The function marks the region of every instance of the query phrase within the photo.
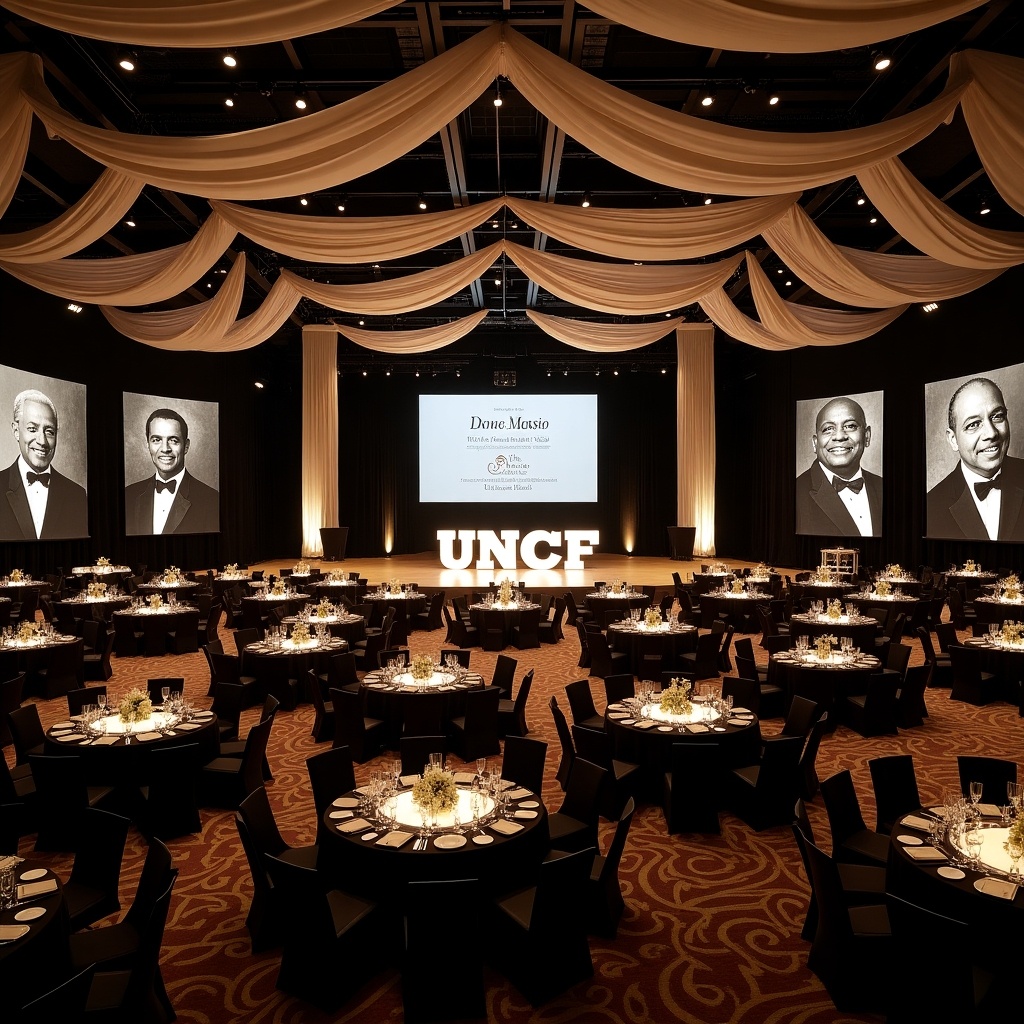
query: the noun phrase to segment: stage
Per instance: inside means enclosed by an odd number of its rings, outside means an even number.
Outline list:
[[[682,561],[664,557],[639,557],[598,553],[584,558],[585,569],[565,570],[559,567],[548,570],[533,570],[521,565],[514,570],[445,569],[435,551],[414,554],[377,558],[352,557],[335,562],[312,558],[305,560],[312,566],[325,573],[334,570],[357,572],[372,585],[394,579],[404,583],[416,583],[422,591],[443,589],[452,594],[486,589],[491,582],[507,578],[524,582],[528,591],[556,595],[570,588],[576,597],[590,591],[597,580],[607,583],[625,581],[638,588],[653,584],[664,592],[671,592],[673,585],[673,572],[678,572],[684,582],[690,582],[693,572],[699,572],[702,564],[712,561],[723,563],[731,569],[754,565],[753,561],[718,557]],[[277,574],[282,568],[291,569],[301,559],[287,556],[252,564],[249,568]],[[792,575],[800,570],[776,567],[779,572]]]

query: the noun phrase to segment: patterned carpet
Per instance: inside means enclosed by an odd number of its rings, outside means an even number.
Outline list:
[[[789,828],[756,833],[726,812],[720,836],[667,836],[661,807],[640,806],[635,816],[620,873],[627,909],[615,941],[591,939],[595,975],[537,1011],[502,977],[487,973],[488,1019],[503,1022],[692,1022],[696,1024],[818,1024],[882,1019],[871,1015],[840,1015],[806,965],[808,945],[799,938],[809,891]],[[252,954],[245,924],[252,884],[231,812],[203,810],[203,833],[169,843],[179,873],[163,944],[162,971],[179,1020],[213,1024],[232,1022],[377,1022],[402,1019],[401,981],[395,969],[385,969],[369,979],[341,1012],[331,1018],[276,990],[277,953]],[[843,768],[852,770],[868,825],[875,822],[867,760],[900,751],[914,754],[923,799],[937,800],[943,786],[956,782],[956,752],[1020,759],[1024,723],[1013,706],[998,704],[977,708],[948,700],[948,690],[930,690],[926,696],[930,716],[923,727],[868,741],[842,727],[823,741],[817,762],[822,779]],[[290,844],[313,843],[316,823],[304,758],[321,749],[310,739],[311,706],[277,714],[268,753],[275,779],[267,788],[281,831]],[[530,736],[548,741],[548,765],[544,797],[549,809],[557,808],[562,795],[554,779],[559,747],[547,703],[553,693],[568,714],[563,685],[580,677],[578,640],[569,635],[558,645],[518,653],[517,683],[528,668],[537,669],[528,712]],[[186,690],[205,706],[209,674],[202,654],[114,660],[111,696],[150,676],[185,676]],[[145,843],[133,828],[122,872],[122,906],[129,906],[144,857]],[[412,633],[412,653],[437,653],[444,633]],[[827,825],[820,797],[808,809],[819,840],[827,843]],[[44,725],[67,716],[66,702],[40,702]],[[489,679],[497,655],[473,650],[472,667]],[[36,854],[66,878],[71,857]],[[591,680],[598,708],[605,703],[600,679]],[[242,735],[257,717],[254,709],[242,713]],[[766,735],[780,729],[780,719],[764,724]],[[912,663],[921,661],[920,643],[915,642]],[[373,762],[357,769],[359,778],[372,769]],[[25,839],[20,852],[31,854],[31,841]]]

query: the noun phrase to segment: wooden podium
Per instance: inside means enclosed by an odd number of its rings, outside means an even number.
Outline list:
[[[344,561],[349,527],[320,527],[320,534],[323,551],[323,560],[328,561]]]

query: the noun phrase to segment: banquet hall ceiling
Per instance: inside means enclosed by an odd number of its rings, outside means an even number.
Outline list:
[[[146,135],[179,136],[226,134],[280,123],[351,99],[418,66],[500,20],[602,81],[666,108],[739,128],[786,132],[842,130],[877,123],[919,107],[944,88],[950,56],[966,47],[1024,56],[1024,3],[996,0],[941,24],[885,43],[824,53],[741,53],[670,42],[610,22],[577,3],[497,1],[472,3],[404,3],[358,24],[295,39],[238,48],[233,70],[222,63],[225,50],[128,46],[63,34],[0,9],[3,51],[32,51],[42,56],[48,84],[63,106],[86,122]],[[690,207],[725,197],[684,192],[639,178],[588,151],[542,116],[504,79],[498,109],[492,86],[442,132],[379,170],[320,193],[250,204],[287,213],[345,217],[416,214],[421,197],[429,211],[446,210],[506,195],[579,206],[586,193],[595,207]],[[256,308],[283,267],[319,282],[358,284],[441,266],[503,238],[562,255],[585,255],[552,238],[541,236],[503,209],[495,219],[439,247],[384,265],[312,265],[237,238],[232,249],[250,257],[243,314]],[[903,154],[908,168],[929,190],[965,217],[987,227],[1024,230],[1024,224],[989,184],[959,111],[953,122]],[[535,331],[524,314],[527,308],[606,323],[618,318],[571,305],[532,284],[511,261],[440,304],[398,317],[366,317],[367,328],[422,329],[486,307],[493,310],[478,332]],[[22,231],[50,221],[85,193],[101,169],[69,145],[48,139],[37,120],[23,179],[2,224],[3,232]],[[126,222],[79,255],[103,257],[155,250],[186,241],[210,212],[206,200],[147,185]],[[832,242],[879,252],[914,253],[862,199],[854,177],[803,192],[802,205]],[[754,251],[783,297],[820,306],[837,306],[803,286],[759,237],[711,258],[719,259],[746,248]],[[360,321],[303,298],[281,335],[296,338],[301,323]],[[227,256],[181,302],[210,297],[230,263]],[[741,310],[753,315],[743,264],[725,289]],[[873,70],[873,54],[884,51],[894,62],[887,71]],[[681,311],[690,322],[707,320],[696,304]],[[137,69],[124,72],[117,62],[131,50]],[[304,112],[294,106],[300,92],[308,103]],[[706,108],[700,101],[710,91],[714,101]]]

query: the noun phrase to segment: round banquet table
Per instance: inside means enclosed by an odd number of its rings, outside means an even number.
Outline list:
[[[1005,620],[1024,621],[1024,599],[1015,601],[989,596],[979,596],[974,599],[973,606],[978,622],[986,625],[992,623],[1002,624]]]
[[[623,614],[635,608],[644,610],[650,602],[649,597],[641,592],[631,591],[627,593],[612,593],[590,592],[585,597],[586,608],[593,613],[596,620],[606,629],[608,624],[621,618]]]
[[[998,580],[997,572],[987,571],[967,572],[960,570],[948,571],[944,574],[946,582],[973,589],[979,589]]]
[[[78,619],[86,618],[104,622],[109,622],[114,612],[128,607],[132,601],[131,596],[122,594],[107,596],[100,598],[87,598],[82,591],[82,596],[65,599],[55,603],[54,610],[56,614],[62,609],[68,610],[73,618]]]
[[[465,709],[465,695],[468,690],[485,687],[485,680],[477,673],[467,672],[462,681],[457,682],[454,676],[446,672],[437,673],[422,687],[406,673],[396,676],[396,680],[390,687],[384,680],[380,671],[368,671],[363,678],[360,690],[368,716],[385,721],[388,749],[397,750],[402,732],[406,703],[415,701],[431,694],[444,694],[441,712],[442,724],[463,714]]]
[[[320,845],[319,868],[345,889],[400,911],[404,897],[404,885],[409,882],[475,878],[487,892],[503,892],[535,883],[537,867],[548,849],[547,819],[542,797],[505,780],[510,795],[513,818],[507,822],[510,835],[495,829],[492,824],[466,821],[465,844],[453,849],[442,848],[451,829],[430,837],[424,850],[415,849],[422,822],[411,803],[411,785],[415,778],[404,778],[407,784],[398,791],[406,821],[392,828],[370,821],[360,813],[360,789],[341,795],[324,814],[325,835]],[[474,773],[454,773],[466,817],[470,818],[468,792]],[[381,845],[394,831],[409,836],[398,846]],[[473,840],[480,835],[491,840],[482,845]]]
[[[238,585],[247,588],[253,578],[250,571],[241,572],[231,574],[221,573],[214,577],[212,584],[213,600],[221,600],[227,591]]]
[[[892,594],[886,596],[878,595],[872,592],[855,592],[844,595],[842,599],[844,605],[851,604],[859,610],[877,607],[887,609],[895,606],[898,610],[909,614],[917,604],[919,599],[908,595],[896,596]]]
[[[745,633],[760,632],[756,611],[757,604],[767,605],[771,598],[767,593],[745,591],[738,594],[727,591],[716,591],[701,593],[699,600],[703,628],[710,628],[713,621],[719,619],[734,627],[736,632]]]
[[[22,906],[0,911],[0,927],[27,927],[28,933],[13,941],[0,944],[0,989],[6,1014],[52,989],[70,975],[69,943],[69,924],[61,879],[41,863],[26,859],[15,867],[18,885],[56,882],[56,890],[28,901]],[[33,920],[18,922],[16,915],[31,908],[38,908],[44,912]],[[25,873],[30,873],[30,878],[22,880]]]
[[[637,676],[642,666],[643,654],[660,652],[663,665],[667,668],[678,663],[679,654],[695,651],[698,631],[696,626],[672,621],[651,629],[647,628],[642,621],[620,620],[609,624],[607,632],[609,643],[617,650],[628,654],[631,671]]]
[[[115,638],[116,651],[119,657],[140,653],[146,656],[161,656],[168,653],[169,633],[175,633],[175,653],[188,653],[198,651],[199,609],[189,605],[173,605],[163,604],[158,611],[146,607],[116,611],[112,615]],[[134,650],[124,642],[130,632],[135,640]]]
[[[205,763],[219,755],[219,728],[216,714],[200,710],[190,722],[178,723],[170,733],[159,735],[152,731],[150,722],[143,722],[129,744],[125,743],[123,727],[114,714],[108,717],[108,734],[87,742],[82,734],[69,730],[72,720],[56,723],[46,731],[45,753],[49,755],[78,758],[88,785],[108,785],[116,788],[145,786],[150,780],[149,760],[152,750],[191,744],[198,744],[197,764]]]
[[[320,580],[309,585],[308,590],[319,598],[326,597],[335,602],[343,595],[353,603],[358,603],[366,588],[356,580],[349,580],[333,581],[321,578]]]
[[[65,634],[54,634],[53,636],[40,638],[25,643],[15,640],[8,640],[0,645],[0,678],[9,679],[21,673],[26,673],[24,697],[37,693],[47,699],[63,695],[65,691],[43,693],[43,680],[38,671],[49,667],[54,653],[68,645],[75,645],[77,653],[72,658],[76,662],[78,687],[84,686],[84,642],[81,637]]]
[[[146,583],[137,585],[138,594],[145,595],[160,594],[166,599],[171,594],[189,594],[197,590],[202,586],[199,582],[186,580],[174,583],[165,583],[159,580],[152,580]]]
[[[468,608],[472,625],[477,627],[483,633],[486,613],[490,611],[501,611],[503,621],[503,646],[509,646],[512,628],[520,623],[521,612],[539,608],[539,604],[525,599],[511,602],[507,606],[497,601],[492,604],[481,602],[470,604]]]
[[[707,592],[719,589],[735,577],[735,573],[731,571],[693,572],[694,591],[701,596]]]
[[[915,578],[890,578],[883,574],[876,577],[876,582],[882,581],[889,583],[894,593],[898,591],[904,596],[909,596],[915,598],[919,598],[922,587],[922,583]]]
[[[242,652],[241,669],[242,674],[256,677],[263,688],[267,680],[276,680],[285,676],[298,680],[300,699],[309,702],[313,699],[307,691],[307,673],[312,668],[319,676],[327,673],[329,660],[332,656],[349,651],[349,644],[343,639],[331,637],[327,644],[320,644],[314,636],[309,642],[297,645],[290,639],[284,639],[280,647],[266,641],[260,641],[246,646]]]
[[[1000,697],[1005,700],[1020,707],[1020,716],[1024,718],[1024,689],[1024,645],[1009,645],[987,637],[967,638],[965,645],[982,651],[981,669],[995,674],[999,682]]]
[[[404,591],[397,594],[388,592],[382,593],[378,591],[368,591],[363,596],[362,601],[367,603],[374,602],[384,602],[387,607],[394,607],[398,610],[404,609],[407,616],[423,611],[426,607],[426,595],[419,591]]]
[[[129,566],[121,565],[92,565],[90,566],[77,566],[72,568],[70,575],[76,577],[113,577],[116,582],[132,575],[132,571]]]
[[[17,582],[8,580],[0,583],[0,596],[7,596],[10,600],[21,602],[27,593],[34,590],[38,595],[50,590],[50,584],[42,580],[36,580]]]
[[[861,654],[855,661],[843,662],[836,653],[825,663],[819,662],[813,650],[800,655],[795,649],[772,655],[769,660],[768,682],[781,687],[787,695],[787,702],[794,696],[802,696],[818,703],[822,710],[828,712],[830,731],[838,724],[835,709],[844,696],[867,692],[868,675],[881,669],[881,662],[876,656]]]
[[[1011,900],[979,891],[974,884],[986,877],[1005,882],[1005,876],[998,868],[980,872],[964,866],[962,879],[942,877],[938,871],[949,866],[947,860],[915,860],[915,851],[934,849],[925,829],[906,823],[906,816],[893,829],[890,841],[891,848],[886,881],[887,891],[935,912],[967,923],[971,928],[974,959],[996,973],[1017,971],[1024,957],[1024,890],[1019,886]],[[993,863],[1008,863],[1001,848],[1006,830],[997,819],[982,819],[983,832],[988,832],[981,857]],[[912,819],[931,816],[935,809],[923,809],[907,817]],[[910,845],[900,840],[901,835],[917,838],[922,843]],[[944,839],[938,848],[945,855],[951,851]]]
[[[311,613],[307,622],[313,630],[317,624],[322,624],[327,626],[332,636],[347,641],[350,645],[365,639],[365,621],[362,616],[347,613],[331,615],[324,617]],[[282,619],[281,624],[290,628],[299,621],[297,616],[287,616]]]
[[[644,788],[653,802],[660,802],[663,774],[670,770],[672,745],[676,743],[711,743],[719,745],[721,767],[723,771],[755,763],[759,758],[761,736],[758,718],[745,709],[734,709],[733,718],[717,716],[707,725],[701,721],[703,705],[694,701],[693,721],[685,724],[681,733],[677,726],[651,718],[635,720],[624,705],[612,703],[605,712],[606,727],[613,739],[617,759],[641,765]],[[655,703],[655,715],[661,711]]]
[[[826,602],[837,598],[844,602],[845,595],[857,589],[850,583],[817,583],[810,581],[806,581],[798,583],[793,583],[789,589],[795,601],[803,602],[819,600]]]
[[[790,637],[804,635],[809,637],[812,645],[816,637],[828,635],[851,638],[854,646],[858,647],[864,652],[873,652],[875,645],[875,638],[881,633],[878,621],[870,616],[856,615],[852,618],[844,613],[838,621],[829,619],[827,615],[804,613],[793,615],[790,620]]]
[[[269,590],[259,595],[242,596],[241,607],[243,625],[250,628],[265,628],[267,618],[274,609],[283,609],[285,615],[295,615],[309,598],[310,594],[294,592],[279,596],[270,594]]]

